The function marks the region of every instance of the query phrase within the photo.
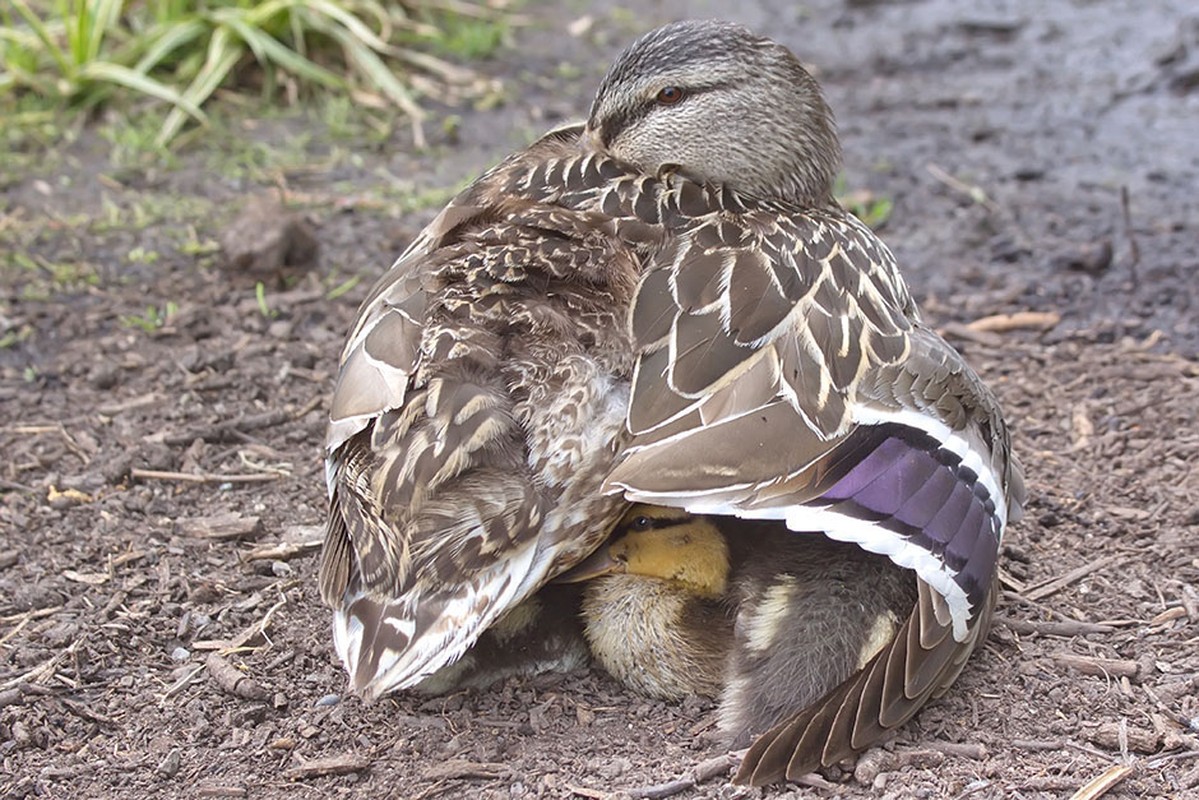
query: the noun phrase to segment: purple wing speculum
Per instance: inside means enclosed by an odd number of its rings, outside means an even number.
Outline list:
[[[896,536],[908,547],[915,547],[940,561],[948,577],[958,586],[973,609],[979,607],[992,581],[1004,520],[991,493],[973,469],[963,465],[961,458],[928,433],[899,424],[885,424],[865,427],[844,447],[863,456],[838,459],[838,467],[825,475],[822,483],[829,487],[811,504],[849,520],[856,520]]]

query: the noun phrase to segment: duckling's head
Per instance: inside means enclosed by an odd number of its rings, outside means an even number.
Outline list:
[[[715,20],[676,22],[651,31],[628,48],[610,68],[597,93],[586,128],[589,145],[650,174],[674,170],[696,181],[724,184],[745,195],[809,205],[825,204],[831,197],[833,181],[841,158],[832,115],[816,82],[788,49],[733,23]]]
[[[719,597],[725,592],[730,568],[729,550],[724,535],[706,518],[693,516],[679,509],[635,504],[617,523],[609,540],[591,557],[559,578],[564,581],[577,581],[612,573],[630,574],[672,582],[688,594],[710,598]]]

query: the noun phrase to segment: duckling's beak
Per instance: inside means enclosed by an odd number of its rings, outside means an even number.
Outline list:
[[[606,545],[600,547],[583,561],[553,579],[552,583],[576,583],[581,582],[609,574],[627,572],[627,562],[624,558],[613,557],[611,546]]]

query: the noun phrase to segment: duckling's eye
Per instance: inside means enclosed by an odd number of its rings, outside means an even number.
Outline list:
[[[683,90],[676,86],[668,86],[663,88],[657,93],[656,100],[658,104],[667,106],[676,104],[683,99],[685,94]]]
[[[630,524],[631,529],[635,531],[645,531],[651,529],[653,526],[653,520],[647,516],[642,515],[634,518]]]

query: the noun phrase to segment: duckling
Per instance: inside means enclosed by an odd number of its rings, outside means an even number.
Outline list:
[[[732,643],[736,607],[730,596],[730,551],[724,535],[711,523],[676,509],[634,505],[615,527],[610,541],[589,558],[557,579],[566,582],[587,580],[581,608],[585,636],[598,663],[621,682],[644,695],[669,700],[681,700],[691,695],[718,697],[726,680],[726,662]]]
[[[342,353],[325,442],[329,513],[319,578],[322,597],[333,608],[333,640],[354,690],[369,699],[417,684],[463,655],[502,615],[595,550],[631,501],[682,508],[691,513],[775,521],[794,531],[818,531],[914,570],[929,592],[915,627],[919,644],[942,642],[948,659],[918,679],[938,682],[973,648],[989,607],[1001,537],[1023,499],[1022,477],[997,400],[954,349],[924,323],[887,246],[832,198],[841,153],[831,112],[816,82],[787,48],[730,22],[675,22],[644,35],[617,58],[600,84],[586,122],[558,128],[503,161],[454,198],[382,277],[362,305]],[[778,736],[756,776],[790,774],[810,761],[775,758],[796,740]]]
[[[626,686],[649,696],[676,701],[695,694],[719,699],[719,726],[730,747],[742,748],[759,735],[815,703],[874,660],[890,643],[918,600],[915,574],[851,544],[830,540],[817,533],[793,533],[776,523],[748,522],[731,518],[694,516],[678,509],[634,504],[616,526],[609,541],[586,560],[560,577],[560,581],[587,581],[582,605],[585,633],[596,661]]]

